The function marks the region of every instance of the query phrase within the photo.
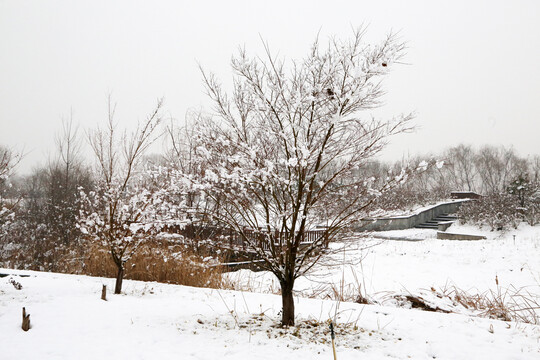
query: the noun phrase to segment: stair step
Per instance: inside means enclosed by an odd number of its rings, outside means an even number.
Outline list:
[[[446,214],[441,214],[423,223],[416,225],[415,228],[426,229],[438,229],[438,225],[441,223],[446,223],[453,222],[457,220],[457,217],[452,215]]]
[[[427,224],[423,223],[425,224],[420,224],[415,226],[415,228],[428,229],[438,229],[438,225],[434,224]]]

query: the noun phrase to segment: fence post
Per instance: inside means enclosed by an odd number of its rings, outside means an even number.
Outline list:
[[[22,309],[22,328],[24,331],[28,331],[30,328],[30,314],[26,314],[26,311],[24,306]]]

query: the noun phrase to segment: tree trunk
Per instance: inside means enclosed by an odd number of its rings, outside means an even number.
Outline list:
[[[118,265],[117,263],[118,271],[115,286],[115,294],[119,294],[121,293],[123,277],[124,275],[124,270],[123,265]]]
[[[285,281],[281,282],[282,302],[282,326],[294,326],[295,321],[294,320],[294,312],[295,314],[294,305],[293,291],[294,280],[292,281]]]

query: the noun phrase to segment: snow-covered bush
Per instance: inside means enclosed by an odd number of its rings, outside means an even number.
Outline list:
[[[12,158],[11,152],[7,149],[0,147],[0,238],[3,235],[13,220],[13,214],[12,207],[9,200],[6,196],[8,190],[10,186],[9,177],[12,167],[13,167],[11,158]]]
[[[376,199],[371,208],[373,214],[384,214],[388,212],[397,210],[406,211],[422,206],[430,205],[449,198],[450,192],[450,188],[445,185],[441,171],[444,170],[444,161],[438,160],[431,158],[417,158],[412,159],[405,163],[401,161],[396,163],[392,168],[394,172],[398,172],[405,168],[417,169],[417,171],[411,172],[406,182],[393,187]],[[378,176],[383,181],[387,178],[392,176],[392,172],[389,169],[389,173],[383,173]]]
[[[10,181],[10,175],[20,159],[20,155],[7,148],[0,146],[0,261],[6,257],[13,245],[7,236],[14,224],[15,218],[15,210],[19,200],[11,190],[12,185]]]
[[[532,227],[540,222],[540,187],[538,182],[529,180],[529,175],[525,173],[521,173],[513,179],[507,184],[505,192],[491,194],[463,205],[459,210],[458,215],[462,222],[470,223],[482,226],[487,226],[492,230],[506,230],[510,228],[517,228],[520,222],[525,221]]]
[[[531,195],[529,199],[529,203],[524,212],[524,219],[529,225],[534,226],[540,223],[540,188]]]
[[[523,218],[529,225],[534,226],[540,222],[540,182],[530,180],[528,173],[522,173],[513,179],[507,187],[507,192],[514,196],[514,197],[518,203],[518,211],[522,214]]]
[[[477,225],[481,227],[486,226],[492,230],[507,230],[510,228],[516,228],[522,220],[522,215],[519,209],[519,204],[513,196],[507,193],[487,195],[480,199],[471,201],[461,206],[458,212],[458,216],[462,223],[468,223]]]

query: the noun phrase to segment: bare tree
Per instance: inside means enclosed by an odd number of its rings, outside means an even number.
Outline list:
[[[18,253],[16,260],[19,266],[50,271],[62,271],[66,260],[73,251],[81,249],[74,247],[80,245],[80,232],[76,227],[79,211],[80,199],[78,187],[83,186],[90,191],[91,184],[90,173],[83,165],[82,160],[78,153],[79,141],[73,121],[69,119],[63,121],[61,130],[56,137],[58,153],[50,159],[46,166],[33,169],[30,175],[18,179],[15,183],[15,187],[11,190],[13,194],[11,199],[21,199],[16,209],[16,220],[10,227],[9,239],[14,244],[21,247],[21,251],[12,251],[12,255]]]
[[[155,213],[156,198],[154,193],[150,192],[141,176],[140,168],[142,156],[155,139],[156,130],[161,121],[160,111],[162,107],[162,100],[158,101],[155,109],[135,131],[129,135],[125,132],[119,136],[114,119],[116,106],[111,101],[109,96],[108,109],[108,121],[106,129],[97,129],[89,133],[88,138],[97,162],[96,177],[96,191],[84,192],[86,210],[81,213],[80,225],[82,230],[92,238],[106,245],[117,268],[117,275],[115,287],[116,295],[121,292],[126,263],[145,239],[146,235],[139,227]]]
[[[184,125],[179,127],[172,123],[167,127],[168,138],[171,146],[166,157],[168,165],[180,173],[182,177],[199,177],[207,166],[204,159],[197,155],[196,150],[196,131],[195,122],[199,121],[201,115],[196,113],[190,112],[187,117],[188,119]],[[202,206],[210,205],[201,199],[199,191],[194,187],[187,192],[186,201],[186,206],[194,211]],[[203,209],[202,213],[206,212]]]
[[[90,192],[92,186],[91,175],[88,168],[84,166],[80,152],[81,148],[81,143],[78,132],[78,127],[74,125],[72,113],[69,120],[62,120],[62,130],[56,135],[55,140],[57,147],[57,157],[50,162],[47,169],[47,212],[48,222],[54,238],[61,241],[62,245],[68,245],[79,238],[79,232],[76,226],[80,203],[80,195],[78,189],[81,186]]]
[[[11,150],[5,147],[0,146],[0,179],[4,181],[7,177],[9,175],[20,159],[20,157]]]
[[[538,183],[540,184],[540,155],[534,155],[530,160],[530,168],[531,178],[533,182]]]
[[[351,40],[331,39],[327,49],[322,49],[318,39],[305,59],[288,64],[272,55],[267,45],[265,59],[249,57],[243,49],[232,61],[234,88],[231,94],[224,91],[215,76],[202,71],[207,91],[215,106],[215,116],[199,120],[196,151],[209,164],[204,171],[202,185],[206,199],[223,204],[219,211],[212,214],[215,220],[235,230],[241,237],[245,248],[262,260],[261,267],[273,273],[280,281],[283,307],[282,325],[294,325],[294,310],[293,291],[295,280],[310,270],[325,252],[325,245],[360,217],[369,203],[393,184],[403,181],[407,175],[404,171],[389,179],[379,188],[372,187],[372,181],[355,180],[354,174],[385,146],[390,136],[405,131],[412,116],[406,115],[389,120],[377,120],[362,112],[380,106],[383,93],[381,80],[404,54],[404,44],[392,34],[375,46],[363,42],[364,31],[355,31]],[[308,241],[306,232],[322,222],[328,225],[319,236]]]
[[[506,187],[513,177],[519,174],[527,171],[527,161],[518,157],[512,148],[485,146],[479,150],[475,160],[475,164],[480,178],[482,182],[483,192],[487,194],[492,194],[505,192]]]
[[[454,190],[472,191],[476,191],[477,183],[476,176],[477,178],[477,170],[475,166],[475,153],[471,146],[469,145],[460,144],[447,150],[444,157],[447,159],[445,166],[445,172],[450,178],[450,180],[455,188]]]

